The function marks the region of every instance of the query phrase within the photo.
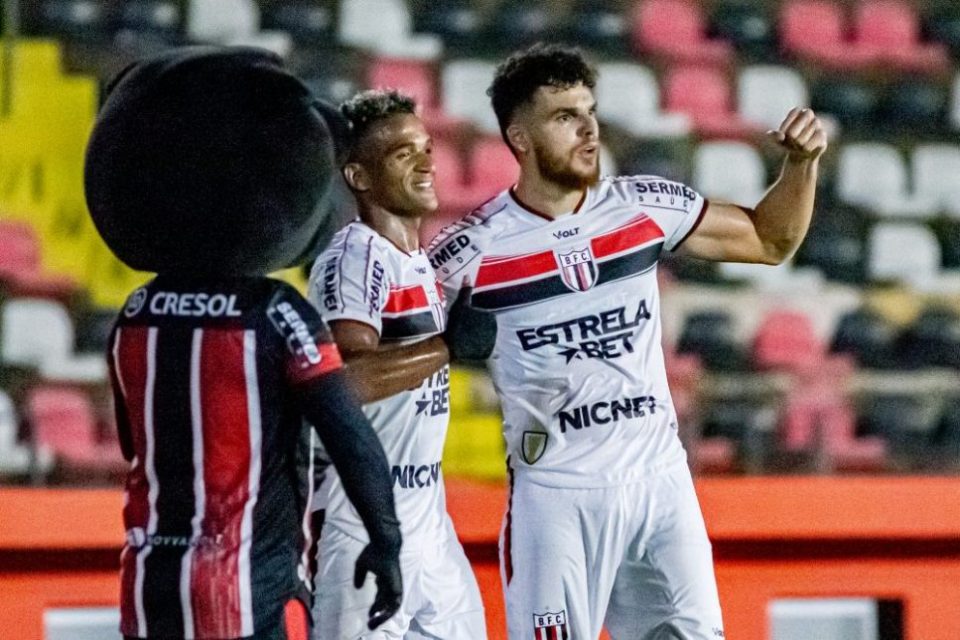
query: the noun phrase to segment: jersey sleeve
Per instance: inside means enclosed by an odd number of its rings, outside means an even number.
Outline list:
[[[671,251],[677,249],[689,235],[693,233],[707,211],[708,203],[699,193],[685,184],[654,176],[635,176],[629,180],[630,193],[629,197],[634,199],[657,224],[665,235],[664,249]]]
[[[317,311],[292,287],[285,285],[278,289],[267,308],[270,327],[281,346],[282,360],[287,382],[292,385],[299,385],[308,382],[335,370],[342,368],[342,359],[328,327]]]
[[[328,322],[340,320],[353,320],[372,326],[379,335],[382,331],[381,314],[387,299],[389,287],[385,258],[377,247],[373,237],[348,228],[342,237],[337,238],[318,258],[312,269],[308,285],[308,297]]]
[[[453,224],[443,229],[434,239],[428,248],[429,259],[443,292],[444,301],[448,311],[464,289],[471,289],[475,286],[476,278],[483,257],[482,242],[477,226],[473,225],[469,216],[462,221]]]

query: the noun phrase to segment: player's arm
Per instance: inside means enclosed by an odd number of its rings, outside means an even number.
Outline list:
[[[450,355],[444,340],[438,336],[404,346],[381,345],[379,333],[372,325],[353,320],[336,320],[329,323],[336,343],[346,364],[345,373],[362,402],[367,403],[382,399],[419,385],[425,379],[449,363]]]
[[[787,152],[779,178],[774,182],[754,210],[729,203],[711,201],[708,210],[699,225],[681,247],[680,252],[707,260],[770,264],[780,264],[796,250],[805,236],[812,216],[820,157],[827,147],[827,138],[822,124],[812,110],[795,108],[790,111],[778,129],[767,134]]]
[[[115,419],[119,443],[124,459],[131,463],[135,455],[130,423],[127,411],[126,402],[115,359],[116,347],[118,336],[116,324],[110,334],[108,342],[110,349],[107,359],[110,383],[113,399]]]

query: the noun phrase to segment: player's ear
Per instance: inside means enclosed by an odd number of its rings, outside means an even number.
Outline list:
[[[351,189],[358,192],[364,192],[370,190],[370,177],[363,165],[357,162],[352,162],[345,164],[342,171],[344,178]]]
[[[523,127],[517,123],[513,123],[506,128],[506,137],[515,151],[520,152],[525,152],[529,151],[530,147],[529,139]]]

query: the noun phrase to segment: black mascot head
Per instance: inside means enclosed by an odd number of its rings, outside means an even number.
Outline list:
[[[335,168],[334,137],[343,125],[331,120],[337,112],[315,101],[305,85],[283,68],[281,60],[267,51],[244,48],[187,47],[132,65],[114,80],[93,131],[86,155],[85,186],[87,201],[94,223],[110,249],[126,264],[137,270],[194,276],[260,275],[295,264],[313,247],[324,244],[332,231],[325,200]]]

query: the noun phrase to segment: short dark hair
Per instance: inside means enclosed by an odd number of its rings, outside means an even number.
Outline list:
[[[506,141],[506,131],[511,119],[519,106],[530,101],[538,88],[544,86],[569,88],[581,83],[592,90],[596,86],[597,72],[586,60],[579,48],[556,44],[537,43],[524,50],[513,53],[497,67],[492,84],[487,90],[502,133]]]
[[[350,124],[351,131],[350,140],[350,156],[358,144],[369,131],[374,124],[395,115],[408,114],[416,114],[416,101],[411,97],[393,89],[374,89],[360,92],[340,105],[340,111]]]

